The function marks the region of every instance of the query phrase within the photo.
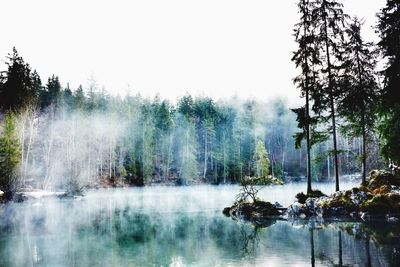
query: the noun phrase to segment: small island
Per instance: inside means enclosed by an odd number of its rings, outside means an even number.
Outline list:
[[[285,220],[314,218],[336,220],[350,220],[398,222],[400,217],[400,177],[384,170],[372,170],[366,182],[349,190],[338,191],[329,196],[324,195],[321,191],[317,190],[311,192],[310,194],[299,193],[294,197],[298,200],[284,209],[279,203],[271,204],[273,203],[263,201],[257,198],[257,194],[260,188],[255,188],[258,184],[249,182],[242,184],[242,188],[237,201],[230,207],[226,207],[223,211],[224,214],[238,220],[243,220],[253,222],[257,224],[264,221],[280,219]],[[246,200],[250,198],[250,202]]]

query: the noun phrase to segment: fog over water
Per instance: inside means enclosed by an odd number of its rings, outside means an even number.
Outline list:
[[[221,207],[231,205],[240,187],[232,186],[151,187],[120,189],[106,189],[91,191],[84,197],[73,200],[46,199],[30,200],[23,203],[12,203],[0,206],[0,266],[87,266],[91,265],[114,266],[290,266],[294,263],[298,266],[310,266],[311,258],[311,234],[313,239],[315,261],[317,265],[326,266],[339,262],[339,250],[338,239],[339,231],[342,250],[341,260],[345,264],[365,264],[369,261],[380,266],[388,265],[387,250],[382,251],[371,241],[366,252],[366,241],[356,239],[334,224],[321,227],[311,221],[296,222],[274,221],[269,228],[255,228],[248,224],[237,222],[222,215]],[[261,194],[263,198],[272,201],[276,200],[286,205],[292,201],[291,196],[305,188],[304,183],[264,188]],[[328,192],[330,188],[334,188],[333,184],[316,184],[316,187]],[[351,188],[355,184],[343,183],[343,188]]]

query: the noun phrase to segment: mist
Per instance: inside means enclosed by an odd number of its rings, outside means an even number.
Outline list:
[[[64,89],[56,102],[44,108],[29,106],[23,109],[17,117],[18,133],[21,146],[20,175],[23,188],[34,189],[70,191],[74,186],[78,188],[135,184],[140,185],[146,184],[235,183],[245,176],[251,176],[253,172],[253,157],[256,140],[263,140],[270,158],[272,174],[288,181],[299,179],[305,175],[303,161],[305,157],[304,148],[295,150],[293,137],[296,132],[295,114],[291,112],[285,101],[278,99],[265,103],[254,100],[240,100],[236,98],[215,101],[206,97],[193,97],[188,95],[178,100],[176,105],[172,105],[169,101],[158,97],[153,99],[143,98],[139,95],[122,98],[109,96],[103,91],[92,89],[79,107],[77,90],[72,94],[69,100]],[[342,170],[342,175],[357,173],[357,155],[360,144],[357,139],[351,141],[341,136],[342,146],[348,151],[341,156],[347,160],[347,164]],[[320,163],[314,171],[317,180],[329,180],[329,155],[324,153],[328,148],[327,141],[313,148],[315,161]]]

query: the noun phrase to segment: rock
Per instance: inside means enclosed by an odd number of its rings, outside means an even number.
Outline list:
[[[387,220],[385,221],[390,222],[399,222],[399,218],[395,217],[389,217],[385,219]]]
[[[383,187],[385,185],[389,187],[392,185],[396,186],[400,186],[400,178],[396,177],[391,173],[383,170],[379,171],[378,170],[374,170],[370,172],[370,177],[368,178],[367,187],[371,192],[378,189]]]
[[[283,207],[280,203],[276,202],[275,201],[274,207],[277,208],[283,208]]]
[[[239,219],[256,222],[256,221],[260,221],[281,216],[282,214],[274,205],[269,202],[259,201],[251,203],[244,202],[240,203],[237,203],[231,207],[224,208],[223,213],[228,216],[227,214],[232,217]]]
[[[290,207],[290,208],[293,212],[295,214],[300,214],[300,212],[303,206],[301,203],[297,202],[293,203]]]
[[[305,219],[307,216],[303,213],[302,213],[298,216],[302,219]]]
[[[231,207],[225,207],[223,210],[223,214],[228,217],[230,217],[230,215]]]
[[[390,192],[391,190],[391,186],[389,185],[384,185],[380,186],[380,187],[373,190],[372,192],[374,195],[381,194],[385,194]]]
[[[352,192],[350,196],[350,199],[354,205],[358,205],[357,206],[369,199],[370,197],[366,192],[358,190],[358,188],[354,188],[353,187]]]
[[[304,204],[305,204],[307,199],[310,198],[317,198],[322,197],[327,195],[323,194],[320,190],[312,190],[310,193],[306,194],[302,193],[304,192],[297,193],[295,197],[298,201],[299,203]]]
[[[305,203],[306,207],[311,210],[314,210],[315,208],[315,198],[308,198]]]
[[[358,213],[354,211],[355,212],[352,212],[348,215],[351,215],[349,216],[355,219],[358,219],[359,218]]]
[[[300,214],[305,212],[305,205],[298,202],[294,202],[293,204],[288,207],[287,212],[288,217],[296,217],[300,216]]]
[[[361,212],[360,217],[361,219],[365,221],[370,220],[371,217],[368,212]]]
[[[349,214],[345,208],[346,207],[335,207],[331,208],[331,211],[332,215],[337,216],[344,216],[349,215]]]

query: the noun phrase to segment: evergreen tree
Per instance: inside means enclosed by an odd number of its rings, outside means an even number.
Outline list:
[[[400,163],[400,104],[400,40],[400,4],[399,0],[387,0],[386,6],[378,14],[378,22],[377,29],[381,39],[378,44],[383,56],[387,61],[385,68],[383,72],[384,77],[383,90],[379,107],[381,121],[379,127],[379,131],[383,142],[382,151],[384,156],[398,164]]]
[[[74,108],[79,110],[83,110],[84,109],[86,100],[85,95],[83,89],[81,85],[79,85],[79,86],[73,94],[74,98]]]
[[[142,172],[143,178],[145,183],[150,183],[152,180],[154,168],[154,150],[155,152],[154,145],[154,117],[152,112],[152,108],[149,103],[145,102],[142,106],[141,119],[142,120],[141,125],[142,136],[141,145],[141,156]]]
[[[199,139],[199,143],[203,143],[203,158],[202,156],[203,164],[203,179],[206,179],[208,168],[209,163],[213,161],[214,151],[215,137],[216,135],[215,130],[215,126],[217,122],[218,118],[218,111],[213,100],[209,97],[196,99],[194,106],[194,111],[196,119],[197,125],[196,129],[199,134],[198,141]]]
[[[345,20],[347,18],[342,9],[343,5],[335,0],[315,0],[312,4],[312,22],[315,30],[315,34],[319,36],[315,41],[319,51],[320,64],[319,81],[322,91],[322,99],[315,104],[321,105],[315,108],[321,115],[327,108],[329,111],[329,117],[332,122],[332,130],[333,150],[335,170],[335,187],[336,191],[339,191],[339,171],[336,120],[337,120],[336,116],[335,103],[340,93],[337,83],[338,72],[341,59],[341,55],[340,44],[343,39]]]
[[[165,100],[160,103],[158,101],[154,103],[155,127],[155,136],[154,136],[156,144],[156,154],[160,157],[160,161],[156,164],[160,165],[161,175],[165,181],[168,177],[168,173],[170,166],[172,162],[172,146],[173,136],[172,132],[174,126],[174,122],[172,116],[171,107],[168,101]]]
[[[197,147],[195,135],[195,128],[194,124],[193,119],[177,114],[176,119],[179,123],[176,134],[176,138],[178,147],[177,155],[178,159],[177,159],[179,171],[179,180],[181,184],[186,184],[193,179],[197,178],[198,174],[198,168],[196,158],[196,149]]]
[[[37,88],[33,86],[32,75],[30,65],[24,62],[23,58],[19,55],[17,51],[14,46],[12,54],[9,54],[7,58],[9,60],[6,63],[8,67],[7,71],[2,72],[0,76],[0,109],[4,111],[11,110],[16,110],[28,104],[31,104],[35,102],[37,93],[35,90]],[[36,74],[34,78],[37,78]]]
[[[48,80],[48,81],[45,88],[42,92],[40,99],[42,109],[44,109],[47,107],[51,106],[51,105],[57,108],[61,95],[61,84],[60,84],[58,76],[52,75]]]
[[[343,65],[344,72],[341,83],[343,93],[342,94],[338,104],[338,110],[340,114],[346,118],[346,123],[343,128],[346,133],[353,137],[362,135],[362,181],[366,182],[366,165],[367,153],[366,149],[368,140],[367,141],[368,131],[373,130],[375,119],[375,104],[377,100],[378,92],[378,86],[375,79],[375,56],[372,50],[374,44],[363,42],[361,35],[361,30],[362,22],[355,16],[352,21],[348,26],[346,30],[347,40],[344,44]]]
[[[268,176],[269,174],[270,160],[269,162],[268,154],[265,148],[264,142],[260,140],[258,140],[256,144],[256,145],[253,157],[254,165],[254,171],[256,178],[264,178]]]
[[[40,95],[43,89],[42,82],[40,77],[36,70],[34,70],[31,76],[32,85],[32,89],[34,93],[35,103],[36,105],[40,98]]]
[[[16,126],[15,117],[12,112],[8,112],[5,117],[1,136],[0,137],[0,189],[5,192],[9,192],[11,193],[18,189],[19,184],[18,183],[18,167],[20,162],[21,156],[21,150],[17,131]]]
[[[72,91],[70,88],[69,83],[67,83],[67,85],[65,89],[61,91],[61,101],[64,108],[66,108],[67,111],[71,111],[73,109],[74,105],[74,99]]]
[[[301,108],[292,110],[297,114],[298,127],[303,130],[303,131],[295,135],[296,143],[296,148],[300,148],[302,140],[306,138],[307,162],[307,193],[311,193],[312,189],[311,183],[312,179],[311,174],[311,142],[310,138],[311,133],[310,102],[310,93],[315,87],[313,83],[314,79],[311,79],[316,75],[313,71],[312,64],[320,64],[317,55],[317,50],[315,50],[313,44],[316,40],[316,36],[313,34],[311,13],[312,7],[309,0],[300,0],[298,4],[299,12],[301,15],[300,22],[295,25],[295,34],[294,32],[295,39],[298,44],[298,49],[291,60],[295,62],[297,68],[301,68],[301,74],[294,79],[294,80],[301,92],[301,94],[305,99],[305,106]]]

